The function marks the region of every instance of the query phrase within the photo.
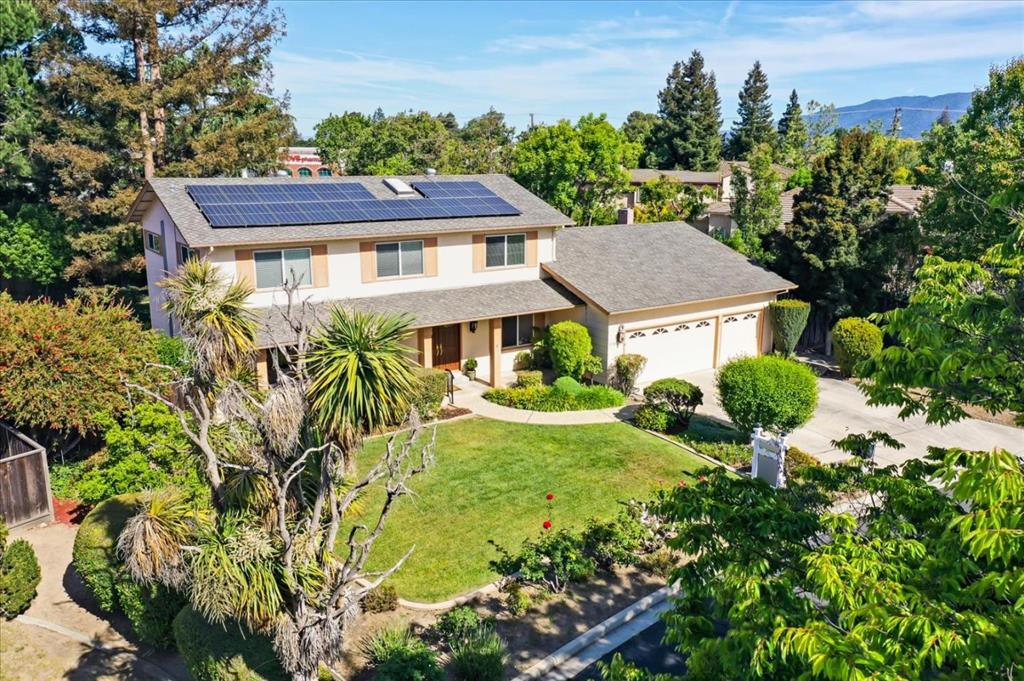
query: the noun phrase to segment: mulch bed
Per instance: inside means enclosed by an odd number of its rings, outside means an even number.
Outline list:
[[[52,501],[54,516],[54,522],[57,522],[68,525],[79,525],[92,507],[75,500],[53,497]]]
[[[442,408],[436,418],[438,420],[446,420],[470,414],[473,412],[469,409],[460,407],[451,406]]]

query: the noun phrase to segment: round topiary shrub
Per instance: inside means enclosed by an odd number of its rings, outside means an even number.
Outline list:
[[[852,376],[857,364],[872,357],[881,351],[883,346],[883,333],[879,327],[865,319],[857,317],[850,317],[841,320],[834,325],[832,332],[833,352],[842,374],[846,377]]]
[[[133,581],[126,573],[117,555],[117,540],[126,522],[137,510],[138,495],[130,494],[112,497],[98,504],[85,518],[79,528],[73,548],[72,564],[101,609],[107,612],[123,612],[131,621],[133,629],[142,641],[157,647],[169,647],[173,644],[172,621],[186,601],[183,596],[162,585],[141,585]]]
[[[553,389],[565,395],[574,396],[581,392],[583,388],[581,384],[575,379],[569,376],[562,376],[555,380],[552,386]]]
[[[719,403],[736,426],[744,433],[750,433],[758,423],[767,430],[777,432],[794,430],[807,422],[812,417],[818,398],[817,378],[811,369],[797,362],[775,356],[762,356],[754,358],[741,358],[728,362],[718,372],[716,379]]]
[[[769,304],[769,317],[773,334],[773,343],[775,350],[788,357],[792,355],[808,321],[810,306],[807,302],[795,299],[786,299],[773,302]]]
[[[587,328],[577,322],[563,321],[553,325],[547,330],[546,343],[553,367],[559,376],[569,376],[577,380],[582,379],[584,366],[592,351],[592,342]]]
[[[19,539],[7,544],[7,529],[0,519],[0,616],[11,619],[27,610],[36,595],[36,590],[41,578],[40,566],[32,546],[25,539]]]
[[[703,394],[701,389],[694,384],[684,380],[675,378],[665,378],[653,382],[643,391],[647,404],[662,405],[674,414],[676,422],[683,427],[687,427],[696,407],[703,403]]]
[[[178,649],[189,671],[197,681],[285,681],[290,678],[282,668],[274,653],[270,640],[264,636],[247,632],[239,623],[227,622],[223,626],[210,623],[190,607],[185,606],[173,620],[174,638]]]
[[[666,432],[676,425],[676,419],[675,415],[662,405],[649,404],[645,404],[636,409],[633,416],[633,421],[636,426],[643,429],[659,432]]]

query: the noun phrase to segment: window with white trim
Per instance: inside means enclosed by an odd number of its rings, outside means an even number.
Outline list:
[[[162,254],[163,253],[161,237],[153,232],[145,231],[145,248],[158,254]]]
[[[424,275],[424,242],[420,240],[411,240],[409,241],[377,243],[375,247],[376,251],[376,270],[378,278]]]
[[[280,288],[286,284],[290,285],[297,282],[300,287],[312,286],[312,265],[310,248],[297,248],[254,252],[254,264],[257,289]]]
[[[487,236],[485,240],[485,267],[492,268],[526,265],[526,234],[509,234]]]
[[[502,348],[508,348],[528,345],[532,342],[533,332],[533,314],[526,314],[524,315],[512,316],[502,318]]]

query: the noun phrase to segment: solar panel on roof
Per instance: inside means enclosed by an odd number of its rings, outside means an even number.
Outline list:
[[[359,182],[343,182],[194,185],[186,185],[186,190],[213,227],[229,227],[366,222],[463,217],[483,217],[520,215],[520,211],[477,181],[426,181],[412,184],[423,198],[400,198],[378,199]]]

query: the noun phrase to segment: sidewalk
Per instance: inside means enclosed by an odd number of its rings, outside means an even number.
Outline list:
[[[630,405],[600,410],[594,410],[563,412],[544,412],[516,409],[495,404],[486,400],[481,396],[490,387],[479,382],[467,382],[458,385],[459,390],[455,394],[455,406],[470,409],[474,414],[491,419],[519,423],[527,423],[543,425],[575,425],[622,422],[629,419],[636,405]]]

